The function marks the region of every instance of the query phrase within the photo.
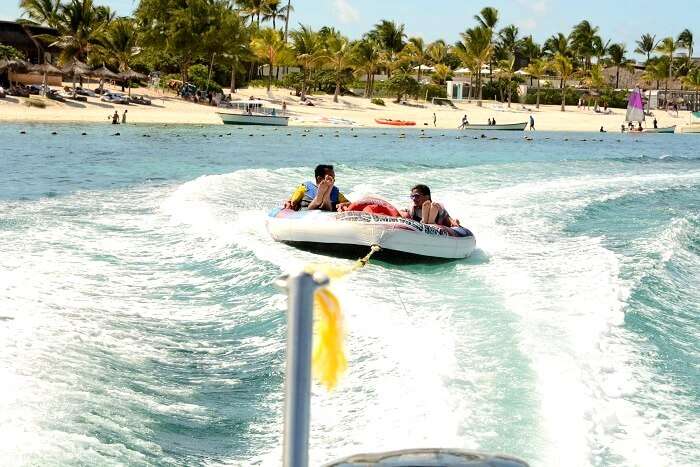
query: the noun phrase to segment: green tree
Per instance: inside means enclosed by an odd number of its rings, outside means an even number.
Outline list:
[[[439,85],[445,85],[447,80],[451,79],[453,75],[453,71],[445,64],[437,64],[433,73],[431,77],[433,83]]]
[[[495,46],[494,40],[495,36],[494,32],[499,20],[499,13],[497,9],[492,7],[483,7],[479,15],[474,15],[474,19],[479,23],[479,27],[489,31],[491,38],[491,50],[492,52]],[[490,81],[494,80],[493,79],[494,61],[495,59],[494,55],[491,51],[488,64],[489,62],[490,74]],[[481,96],[481,89],[480,94]]]
[[[612,44],[609,48],[610,64],[616,67],[616,74],[615,89],[619,89],[619,78],[620,68],[628,69],[633,65],[633,61],[629,59],[624,55],[627,53],[625,44],[620,43],[618,44]]]
[[[461,34],[462,39],[461,44],[457,48],[464,57],[464,62],[471,63],[476,70],[476,86],[478,90],[478,96],[477,105],[482,107],[482,96],[483,96],[481,67],[490,61],[493,49],[492,40],[492,29],[481,26],[468,29]]]
[[[596,54],[596,45],[598,42],[603,43],[598,34],[598,27],[594,27],[588,20],[584,20],[574,26],[574,27],[570,36],[571,40],[571,44],[577,56],[581,58],[585,69],[591,68],[591,58]]]
[[[419,37],[411,37],[402,52],[411,63],[413,65],[418,66],[417,78],[420,83],[422,72],[422,68],[427,62],[428,57],[427,56],[425,43],[423,39]]]
[[[683,84],[687,86],[690,90],[694,90],[695,92],[694,110],[697,111],[700,107],[700,67],[691,68],[687,75],[682,78]]]
[[[115,62],[119,70],[123,72],[129,69],[131,61],[141,52],[137,42],[138,32],[135,22],[129,18],[121,18],[114,21],[109,25],[104,33],[97,38],[96,43],[100,57],[105,61],[111,61]]]
[[[644,54],[647,58],[645,63],[649,63],[650,58],[652,53],[656,50],[657,44],[655,35],[647,34],[643,34],[640,39],[636,41],[637,46],[634,53]]]
[[[291,61],[292,53],[283,39],[282,32],[272,28],[264,28],[258,32],[257,36],[253,40],[251,44],[251,48],[254,54],[269,66],[268,73],[268,79],[267,90],[270,91],[272,82],[272,71],[273,67],[289,63]]]
[[[0,60],[22,60],[25,58],[22,52],[11,46],[0,44]]]
[[[687,50],[687,54],[685,66],[689,71],[692,66],[692,57],[693,53],[694,43],[693,33],[688,29],[684,29],[679,35],[677,41],[678,46]]]
[[[531,61],[525,70],[531,77],[535,78],[537,82],[536,91],[536,108],[539,109],[540,103],[540,81],[541,77],[545,75],[547,70],[548,66],[546,61],[540,58]]]
[[[51,27],[56,27],[58,23],[59,9],[61,5],[60,0],[20,0],[20,7],[22,10],[22,16],[25,16],[34,22]]]
[[[387,84],[390,91],[397,95],[395,102],[400,103],[403,96],[406,95],[413,95],[419,91],[419,85],[416,79],[411,76],[408,72],[401,70],[387,80]]]
[[[313,68],[319,60],[322,49],[322,44],[318,34],[310,26],[300,25],[299,29],[291,31],[290,35],[292,42],[292,53],[295,55],[296,61],[301,69],[302,75],[302,83],[301,96],[303,99],[306,95],[308,79]]]
[[[565,112],[565,99],[567,86],[566,81],[573,75],[574,69],[572,62],[568,57],[560,53],[558,53],[551,59],[550,66],[559,76],[562,82],[561,91],[561,111]]]
[[[677,42],[671,37],[667,37],[662,39],[658,45],[656,50],[661,53],[668,58],[668,75],[666,80],[665,93],[666,98],[665,107],[668,111],[669,104],[668,93],[670,81],[673,76],[673,56],[677,48]]]
[[[510,55],[503,59],[498,62],[499,73],[499,77],[505,81],[507,94],[507,107],[510,108],[512,100],[512,88],[511,84],[516,71],[515,66],[516,60],[515,55]]]
[[[365,35],[370,39],[376,41],[380,46],[383,52],[385,65],[387,69],[387,75],[391,76],[392,69],[397,65],[398,54],[402,51],[405,45],[404,40],[406,36],[404,24],[398,24],[392,21],[385,20],[381,20]]]
[[[572,57],[572,50],[570,46],[570,41],[568,37],[562,33],[557,33],[546,40],[543,47],[543,51],[551,58],[557,54],[561,54],[568,57]]]
[[[365,97],[371,98],[373,93],[374,77],[381,62],[381,50],[379,45],[373,39],[365,38],[355,43],[353,47],[353,59],[356,71],[361,73],[366,77],[364,93]]]
[[[444,40],[438,39],[427,46],[426,50],[426,54],[428,61],[428,63],[434,66],[438,64],[444,64],[446,61],[448,53],[448,48]]]
[[[348,40],[338,32],[334,32],[325,40],[325,53],[327,66],[333,73],[335,81],[335,88],[333,101],[337,103],[340,93],[342,84],[345,78],[349,74],[348,71],[352,69],[353,58],[352,53],[352,48]]]

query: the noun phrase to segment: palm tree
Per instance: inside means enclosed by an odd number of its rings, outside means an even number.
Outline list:
[[[498,48],[503,51],[503,59],[507,59],[509,54],[517,58],[520,52],[521,40],[518,38],[519,30],[517,26],[511,24],[500,30],[498,34]]]
[[[665,37],[658,45],[656,50],[661,53],[667,57],[669,62],[668,75],[666,80],[665,93],[665,107],[668,111],[669,102],[668,95],[669,85],[672,78],[673,64],[673,56],[677,48],[677,42],[671,37]]]
[[[402,52],[411,63],[418,66],[417,79],[419,83],[421,79],[422,66],[426,64],[427,56],[425,44],[423,39],[419,37],[411,37]]]
[[[89,52],[97,44],[97,40],[105,28],[105,24],[101,20],[93,4],[93,0],[72,0],[71,2],[61,7],[57,23],[58,37],[55,44],[62,49],[61,58],[64,63],[74,59],[85,61]]]
[[[505,59],[498,61],[499,75],[500,77],[505,79],[507,88],[507,98],[508,108],[511,108],[512,92],[511,82],[514,76],[516,70],[515,65],[516,60],[515,55],[510,55]]]
[[[291,4],[291,0],[287,0],[287,5],[284,7],[280,9],[280,13],[284,14],[285,18],[284,35],[285,42],[288,42],[288,33],[289,19],[290,15],[294,10],[293,6]]]
[[[362,73],[365,77],[365,97],[372,97],[372,92],[374,84],[374,75],[379,67],[379,63],[381,59],[381,51],[379,45],[373,40],[365,38],[356,42],[353,47],[353,61],[356,72]]]
[[[645,70],[642,76],[642,80],[649,85],[649,96],[647,100],[648,105],[650,105],[651,99],[651,88],[653,83],[656,82],[658,87],[659,81],[665,79],[667,76],[667,69],[665,61],[666,57],[661,58],[663,59],[655,60],[650,62],[646,65]]]
[[[548,56],[553,57],[558,53],[567,56],[572,56],[569,38],[562,33],[557,34],[552,36],[545,41],[543,48],[543,50]]]
[[[261,18],[269,13],[269,0],[238,0],[237,2],[241,8],[241,14],[244,19],[249,19],[251,25],[255,22],[258,27],[260,26]]]
[[[113,59],[116,63],[120,72],[125,72],[130,68],[130,64],[134,56],[138,55],[140,52],[137,42],[138,30],[134,21],[129,18],[121,18],[111,23],[105,32],[97,38],[96,44],[103,59]]]
[[[697,111],[700,106],[700,67],[695,67],[690,70],[687,75],[682,78],[683,83],[690,89],[695,91],[694,111]]]
[[[689,70],[692,65],[692,56],[693,52],[694,40],[692,32],[688,29],[684,29],[679,35],[677,40],[677,44],[681,47],[687,50],[688,54],[687,55],[686,66]]]
[[[58,20],[58,14],[61,4],[60,0],[20,0],[20,7],[23,11],[22,15],[26,15],[31,21],[51,27],[56,27]]]
[[[430,64],[434,66],[438,64],[443,64],[445,61],[447,56],[448,50],[447,46],[444,40],[438,39],[427,46],[426,50],[426,54],[428,58]]]
[[[603,42],[598,35],[598,27],[594,27],[588,20],[584,20],[574,26],[574,27],[570,36],[572,45],[576,53],[583,61],[584,66],[587,70],[591,65],[591,57],[593,57],[596,51],[596,42]]]
[[[571,60],[566,56],[558,52],[551,60],[550,65],[553,70],[559,74],[562,84],[561,88],[562,92],[561,111],[565,112],[565,93],[567,88],[566,81],[572,76],[574,69]]]
[[[267,0],[266,8],[262,11],[263,17],[263,21],[272,21],[272,28],[276,30],[276,20],[283,20],[286,18],[286,14],[282,11],[284,7],[280,7],[280,0]]]
[[[452,77],[453,73],[451,69],[447,65],[443,64],[437,64],[434,71],[432,75],[432,80],[434,84],[441,85],[445,85],[446,81]]]
[[[636,41],[637,46],[634,53],[645,54],[647,58],[646,63],[648,63],[651,57],[651,54],[656,50],[657,44],[655,35],[647,34],[643,34],[640,39]]]
[[[591,66],[591,68],[587,71],[584,79],[584,83],[590,90],[595,91],[600,94],[602,90],[606,87],[605,77],[603,73],[603,65],[598,63]],[[598,105],[597,98],[594,106]]]
[[[270,91],[272,82],[272,71],[273,67],[289,62],[291,56],[291,52],[287,46],[283,39],[282,32],[272,28],[264,28],[258,32],[257,37],[254,38],[251,44],[251,48],[254,54],[269,65],[267,90]]]
[[[321,49],[321,43],[317,32],[313,31],[310,26],[300,25],[299,29],[290,32],[292,43],[292,50],[297,62],[301,69],[302,75],[302,85],[301,94],[302,100],[306,95],[306,91],[307,79],[312,68],[318,60]]]
[[[352,49],[348,39],[343,36],[339,32],[335,31],[325,40],[325,46],[324,57],[327,61],[327,67],[332,70],[335,80],[335,89],[333,101],[337,104],[344,73],[350,68],[352,63]]]
[[[467,29],[464,33],[461,33],[462,41],[462,46],[458,48],[461,49],[466,56],[468,61],[472,63],[476,69],[477,75],[476,85],[479,91],[477,105],[482,107],[482,101],[483,91],[481,83],[481,69],[483,65],[489,62],[491,58],[493,49],[492,40],[492,30],[481,26],[479,27]]]
[[[480,27],[487,29],[491,32],[492,42],[495,38],[493,33],[499,20],[499,13],[497,9],[492,7],[485,7],[481,10],[479,15],[474,15],[474,19],[478,22]],[[492,52],[491,54],[489,63],[490,73],[490,81],[493,81],[493,68],[494,57]],[[492,43],[492,50],[496,44]],[[480,94],[481,96],[481,89]]]
[[[392,68],[396,65],[397,57],[399,53],[405,46],[404,38],[406,37],[405,28],[404,24],[398,24],[392,21],[382,20],[376,24],[372,30],[367,33],[367,37],[377,42],[381,47],[386,57],[386,62],[387,74],[390,78]]]
[[[371,39],[366,38],[356,42],[353,48],[353,60],[357,72],[360,72],[366,76],[364,95],[371,98],[373,90],[374,75],[378,68],[381,60],[381,50],[379,45]]]
[[[625,44],[620,43],[618,44],[613,44],[609,47],[610,63],[616,67],[616,81],[615,88],[618,89],[619,87],[619,75],[621,67],[626,69],[630,67],[633,62],[625,56],[626,52],[626,48]]]
[[[532,77],[536,78],[537,82],[536,93],[536,108],[539,109],[540,107],[540,81],[541,77],[545,75],[548,66],[546,61],[542,59],[537,59],[531,62],[524,70]]]

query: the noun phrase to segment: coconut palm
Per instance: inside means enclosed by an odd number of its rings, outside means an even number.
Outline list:
[[[259,27],[261,22],[261,18],[269,13],[269,0],[238,0],[237,2],[239,5],[241,14],[244,19],[249,20],[251,25],[254,23]]]
[[[493,47],[492,42],[492,30],[481,26],[479,27],[467,29],[464,33],[461,33],[462,41],[462,45],[458,47],[462,54],[466,55],[467,61],[471,62],[476,70],[476,85],[479,91],[477,105],[482,107],[482,98],[483,92],[481,80],[481,69],[485,63],[489,63],[492,56]]]
[[[512,90],[511,83],[516,71],[516,59],[515,55],[510,55],[506,58],[498,61],[499,77],[505,80],[506,84],[507,98],[507,105],[509,109],[511,106],[512,94]],[[501,94],[501,98],[503,97]]]
[[[37,23],[52,27],[56,27],[58,20],[58,15],[61,4],[60,0],[21,0],[19,7],[23,10],[22,15]]]
[[[671,37],[666,37],[659,43],[656,50],[661,53],[668,58],[668,73],[666,81],[665,92],[666,100],[665,107],[668,111],[669,102],[668,95],[669,85],[672,78],[673,68],[673,56],[677,48],[677,42]]]
[[[584,67],[587,69],[591,67],[591,58],[595,55],[596,49],[596,43],[602,42],[598,33],[598,27],[594,27],[588,20],[584,20],[574,26],[570,36],[572,46],[577,55],[582,59]]]
[[[364,93],[364,97],[371,97],[373,92],[374,75],[379,67],[381,60],[381,50],[379,44],[370,39],[366,38],[355,43],[353,47],[353,60],[356,72],[364,75],[366,79]]]
[[[655,51],[658,44],[656,41],[656,36],[649,34],[643,34],[640,39],[636,41],[637,46],[634,52],[637,53],[646,55],[647,59],[645,63],[648,63],[651,57],[651,54]]]
[[[530,64],[524,69],[529,75],[537,80],[536,93],[536,108],[539,109],[540,105],[540,81],[541,77],[545,75],[548,67],[547,62],[540,58],[530,62]]]
[[[567,88],[566,81],[573,75],[574,69],[572,62],[568,57],[558,52],[552,59],[549,66],[559,75],[562,83],[561,89],[562,93],[561,110],[563,113],[565,110],[565,93]]]
[[[443,64],[437,64],[433,73],[431,77],[434,84],[441,85],[445,85],[447,80],[451,79],[453,72],[447,65]]]
[[[434,66],[438,64],[443,64],[445,61],[447,56],[448,50],[447,46],[444,40],[438,39],[428,45],[426,49],[426,53],[429,63]]]
[[[651,61],[646,65],[644,73],[642,75],[642,80],[649,85],[649,97],[647,100],[649,106],[651,96],[651,88],[653,83],[656,82],[658,87],[659,82],[667,77],[667,73],[666,56],[660,59]]]
[[[319,59],[319,55],[322,45],[317,32],[313,31],[310,26],[300,25],[299,29],[290,32],[290,36],[292,41],[292,51],[295,56],[297,62],[301,69],[302,75],[302,82],[301,97],[304,98],[306,93],[307,80],[311,70]]]
[[[624,55],[627,53],[625,44],[620,43],[618,44],[612,44],[609,48],[610,64],[616,67],[616,81],[615,88],[618,89],[619,87],[619,78],[620,68],[628,69],[632,66],[633,61],[629,59]]]
[[[401,53],[410,61],[412,65],[416,65],[418,68],[417,79],[420,83],[422,72],[422,67],[427,64],[428,59],[424,40],[419,37],[411,37]]]
[[[534,41],[531,35],[523,38],[520,42],[520,47],[522,54],[523,58],[526,59],[526,63],[529,63],[537,59],[541,58],[543,54],[542,47]]]
[[[387,72],[388,76],[391,76],[391,71],[397,64],[398,55],[405,46],[404,40],[406,36],[404,24],[398,24],[392,21],[382,20],[367,33],[367,37],[377,42],[381,47],[384,53],[385,57]]]
[[[474,15],[474,19],[478,22],[480,27],[487,29],[491,32],[492,39],[492,50],[494,47],[495,36],[494,32],[499,20],[499,13],[497,9],[492,7],[485,7],[481,10],[479,15]],[[491,71],[494,69],[493,65],[495,57],[492,52],[488,63]],[[490,81],[493,81],[493,72],[490,75]]]
[[[687,55],[686,66],[689,70],[692,65],[692,56],[693,52],[694,40],[692,32],[688,29],[684,29],[679,35],[677,41],[678,46],[687,50]]]
[[[280,13],[284,14],[285,18],[284,35],[285,42],[288,42],[289,23],[289,19],[292,12],[294,12],[294,8],[291,4],[291,0],[287,0],[287,6],[280,8]]]
[[[599,95],[606,86],[605,76],[603,72],[603,64],[598,64],[593,65],[586,72],[583,82],[590,90],[595,92]],[[597,98],[594,106],[598,105]]]
[[[508,59],[510,55],[517,57],[520,51],[521,41],[518,37],[519,31],[518,27],[511,24],[500,30],[498,34],[498,44],[497,48],[502,51],[502,59]]]
[[[693,110],[697,111],[700,106],[700,67],[695,67],[690,70],[687,75],[682,78],[682,82],[690,89],[695,91],[695,97],[694,108]]]
[[[562,33],[557,34],[552,36],[546,40],[543,47],[543,51],[550,57],[554,57],[557,53],[567,56],[572,56],[572,51],[570,47],[570,41],[568,37]]]
[[[288,63],[291,59],[292,53],[283,39],[282,32],[272,28],[264,28],[258,32],[257,36],[253,40],[251,44],[251,48],[254,54],[269,66],[268,73],[268,79],[267,90],[270,91],[272,82],[272,71],[273,67]]]
[[[343,37],[339,32],[334,31],[334,33],[328,36],[325,41],[324,53],[323,54],[327,66],[333,73],[335,81],[335,88],[333,101],[337,103],[339,97],[344,76],[348,70],[352,68],[352,48],[347,38]]]
[[[279,21],[285,20],[286,16],[285,12],[282,9],[287,7],[280,7],[281,0],[267,0],[266,7],[262,13],[264,21],[272,21],[272,25],[273,29],[276,29],[276,20],[281,20]]]
[[[129,18],[121,18],[111,23],[105,32],[96,39],[97,51],[103,61],[108,61],[111,59],[116,62],[119,71],[124,72],[128,70],[131,62],[135,56],[139,54],[141,50],[138,46],[137,41],[138,31],[135,22]]]

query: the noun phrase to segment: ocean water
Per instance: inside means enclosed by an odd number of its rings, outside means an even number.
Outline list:
[[[354,453],[410,447],[443,446],[509,453],[538,466],[689,466],[700,464],[700,141],[692,135],[646,135],[534,133],[528,142],[519,134],[495,134],[496,140],[451,132],[409,132],[399,139],[400,130],[298,129],[199,127],[94,126],[2,124],[0,134],[0,465],[229,465],[280,465],[285,341],[285,297],[275,284],[277,276],[320,257],[272,242],[264,228],[264,216],[321,162],[336,164],[337,184],[347,193],[375,192],[402,206],[413,183],[427,183],[452,214],[477,234],[477,252],[467,260],[438,264],[393,265],[375,261],[335,288],[344,308],[349,369],[334,393],[313,386],[311,456],[313,466]]]

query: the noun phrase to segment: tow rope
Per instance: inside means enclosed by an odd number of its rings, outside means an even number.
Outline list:
[[[347,361],[345,355],[343,343],[343,336],[342,313],[340,303],[336,296],[329,289],[327,285],[315,291],[314,304],[315,319],[314,328],[314,347],[312,357],[312,363],[313,373],[317,380],[329,390],[333,390],[337,384],[340,377],[347,368]],[[328,278],[330,283],[335,280],[339,280],[366,266],[373,255],[382,249],[377,245],[372,245],[368,254],[356,261],[350,266],[335,265],[327,263],[310,264],[304,268],[305,272],[312,274],[317,273],[324,273]]]

